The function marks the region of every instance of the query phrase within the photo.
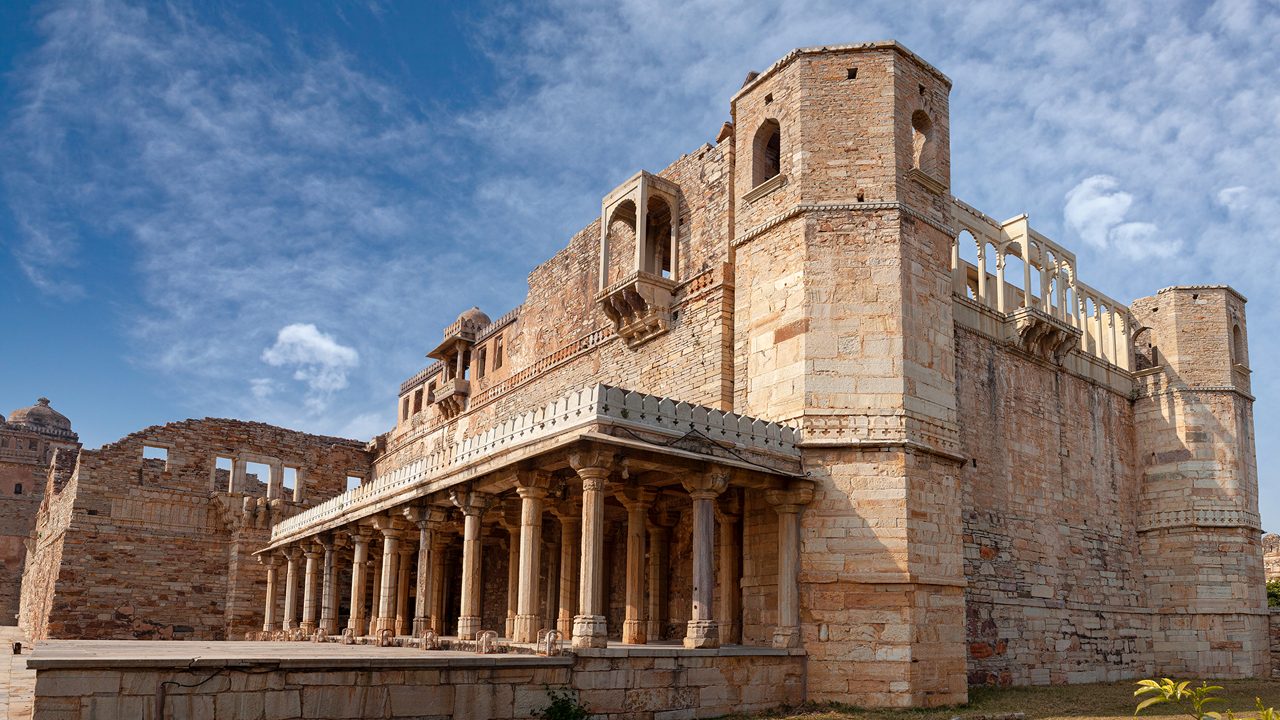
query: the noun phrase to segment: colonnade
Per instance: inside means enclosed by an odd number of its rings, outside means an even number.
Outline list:
[[[581,496],[559,499],[551,495],[555,478],[546,470],[520,470],[511,474],[520,512],[506,513],[500,520],[510,535],[507,616],[503,634],[515,643],[534,643],[543,629],[556,629],[577,648],[606,647],[609,638],[604,553],[606,496],[612,494],[626,510],[625,597],[621,634],[622,644],[644,644],[661,636],[669,576],[669,549],[677,515],[669,510],[653,513],[658,475],[648,473],[620,482],[613,453],[588,451],[570,453],[569,464],[581,483]],[[338,530],[329,530],[259,555],[268,568],[263,633],[298,630],[304,635],[339,633],[339,556],[351,558],[350,612],[345,626],[354,635],[444,633],[445,593],[444,549],[456,528],[443,505],[419,504],[366,518]],[[690,610],[683,640],[684,647],[707,648],[741,639],[740,552],[737,542],[742,509],[729,489],[731,473],[723,467],[680,476],[680,484],[689,496],[692,517]],[[763,491],[778,519],[778,614],[772,641],[776,647],[795,647],[800,641],[797,575],[800,548],[799,515],[812,496],[812,483],[801,480],[774,484]],[[455,586],[460,598],[456,629],[460,640],[476,640],[482,628],[482,518],[496,506],[496,494],[461,485],[447,492],[450,503],[462,516],[461,579]],[[559,519],[559,536],[544,544],[543,521],[548,513]],[[717,519],[720,527],[719,598],[715,598],[715,543]],[[542,588],[544,549],[559,571],[546,573],[550,587]],[[275,618],[282,567],[285,575],[283,617]],[[373,617],[365,618],[365,590],[371,575],[375,595],[368,604]],[[410,615],[410,586],[416,601]],[[538,612],[545,600],[546,618]],[[416,567],[409,567],[416,551]]]

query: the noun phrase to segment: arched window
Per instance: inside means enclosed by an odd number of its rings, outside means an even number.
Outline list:
[[[926,113],[922,110],[918,110],[913,113],[911,120],[913,132],[913,167],[929,175],[933,175],[934,169],[933,156],[934,152],[932,137],[932,122]]]
[[[764,122],[757,131],[753,143],[753,186],[757,186],[766,181],[780,174],[781,142],[780,124],[775,120],[769,119]]]
[[[1246,356],[1246,348],[1242,332],[1238,323],[1233,325],[1232,334],[1232,338],[1233,360],[1235,364],[1243,365],[1247,365]]]

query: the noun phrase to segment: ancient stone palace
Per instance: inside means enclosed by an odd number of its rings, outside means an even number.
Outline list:
[[[260,548],[254,639],[325,639],[335,663],[369,643],[453,648],[461,664],[489,645],[531,657],[561,647],[574,659],[550,674],[601,715],[750,710],[804,700],[905,707],[964,703],[969,685],[1074,683],[1150,676],[1241,677],[1267,674],[1269,658],[1244,297],[1225,285],[1170,287],[1126,305],[1091,286],[1073,251],[1036,231],[1026,215],[997,221],[951,195],[947,77],[897,43],[882,42],[795,50],[743,84],[716,139],[656,172],[639,171],[602,194],[600,215],[530,274],[525,303],[494,318],[473,307],[424,345],[431,362],[399,386],[396,427],[368,443],[369,475],[360,485],[273,522]],[[525,717],[519,688],[507,689],[493,717]],[[214,453],[197,465],[206,482]]]

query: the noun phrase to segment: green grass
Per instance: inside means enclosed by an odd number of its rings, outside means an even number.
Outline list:
[[[1102,720],[1130,720],[1137,702],[1132,694],[1136,687],[1132,680],[1118,683],[1059,686],[1007,688],[971,688],[969,704],[943,708],[912,710],[868,710],[845,706],[812,706],[750,717],[786,720],[947,720],[958,717],[962,719],[1022,712],[1028,720],[1048,720],[1076,718],[1090,718]],[[1220,695],[1228,702],[1214,705],[1212,709],[1222,712],[1232,708],[1240,718],[1252,717],[1256,698],[1260,697],[1266,706],[1280,706],[1280,681],[1269,680],[1211,681],[1225,688]],[[1140,717],[1188,717],[1176,707],[1157,705],[1144,711]]]

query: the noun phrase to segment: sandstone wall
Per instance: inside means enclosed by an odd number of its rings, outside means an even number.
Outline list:
[[[21,623],[32,638],[188,638],[223,639],[261,628],[266,572],[251,554],[267,544],[271,523],[345,490],[346,476],[367,474],[369,460],[361,445],[349,440],[309,435],[258,423],[209,419],[151,427],[97,450],[81,452],[72,478],[47,496],[36,525],[33,553],[24,576]],[[236,458],[248,455],[281,459],[284,465],[297,468],[305,491],[301,502],[282,497],[268,501],[250,477],[245,492],[228,493],[215,466],[216,457]],[[143,446],[167,449],[167,460],[143,459]]]

